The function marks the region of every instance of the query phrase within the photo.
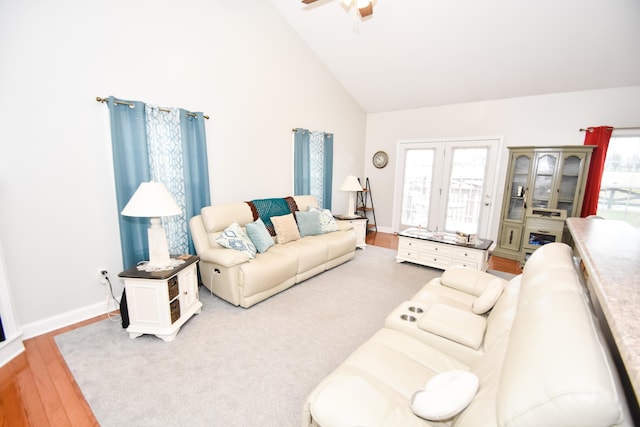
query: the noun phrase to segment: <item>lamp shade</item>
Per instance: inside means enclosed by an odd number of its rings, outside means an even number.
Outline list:
[[[340,191],[344,191],[357,192],[364,190],[363,189],[356,176],[350,175],[346,177],[346,178],[339,189]]]
[[[150,181],[152,182],[142,182],[122,211],[122,215],[133,217],[157,217],[178,215],[183,212],[163,183]]]

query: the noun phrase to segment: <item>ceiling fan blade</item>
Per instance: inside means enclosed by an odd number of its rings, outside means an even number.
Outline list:
[[[310,4],[318,0],[302,0],[302,3],[306,4]]]
[[[370,1],[367,6],[358,9],[360,14],[362,18],[372,15],[373,11],[373,5]]]

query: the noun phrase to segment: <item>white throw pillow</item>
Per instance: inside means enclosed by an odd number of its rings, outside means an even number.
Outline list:
[[[471,372],[459,370],[453,370],[438,374],[430,379],[426,384],[424,390],[420,390],[413,394],[411,401],[411,408],[416,415],[430,421],[440,421],[449,420],[464,410],[469,404],[477,392],[479,385],[479,380],[477,376]]]
[[[492,280],[488,283],[486,289],[482,293],[482,294],[475,299],[472,305],[472,311],[477,314],[483,314],[489,311],[494,306],[504,289],[505,280],[497,278]]]

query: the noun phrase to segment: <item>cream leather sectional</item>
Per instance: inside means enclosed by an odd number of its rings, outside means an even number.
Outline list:
[[[499,285],[501,280],[485,272],[456,268],[445,271],[441,277],[430,282],[409,301],[403,302],[388,317],[384,326],[315,387],[304,404],[302,426],[446,426],[469,427],[518,426],[544,427],[589,426],[633,426],[618,375],[591,309],[588,297],[574,267],[571,248],[563,243],[552,243],[539,248],[526,263],[523,273],[504,283],[503,289],[494,306],[487,314],[477,314],[476,304],[487,295],[490,284]],[[430,421],[414,414],[411,401],[415,393],[424,389],[430,380],[450,372],[467,372],[476,376],[479,385],[470,402],[456,415],[444,420]]]
[[[350,260],[355,256],[356,239],[352,224],[345,221],[336,221],[339,230],[320,235],[309,235],[298,240],[282,244],[276,244],[263,253],[258,253],[254,259],[250,259],[244,254],[236,250],[225,248],[217,243],[216,239],[226,227],[235,222],[244,227],[248,223],[254,221],[252,210],[246,202],[237,202],[208,206],[202,209],[200,214],[190,219],[190,228],[196,252],[200,259],[200,271],[203,283],[214,294],[235,305],[247,308],[311,277]],[[300,211],[306,211],[311,207],[318,207],[317,199],[312,195],[293,196]]]

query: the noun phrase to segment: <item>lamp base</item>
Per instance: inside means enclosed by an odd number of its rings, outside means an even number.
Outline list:
[[[169,255],[168,244],[165,231],[161,224],[161,220],[159,217],[151,218],[151,226],[148,230],[149,262],[147,263],[148,267],[157,270],[166,270],[174,267],[171,267],[172,261]]]

